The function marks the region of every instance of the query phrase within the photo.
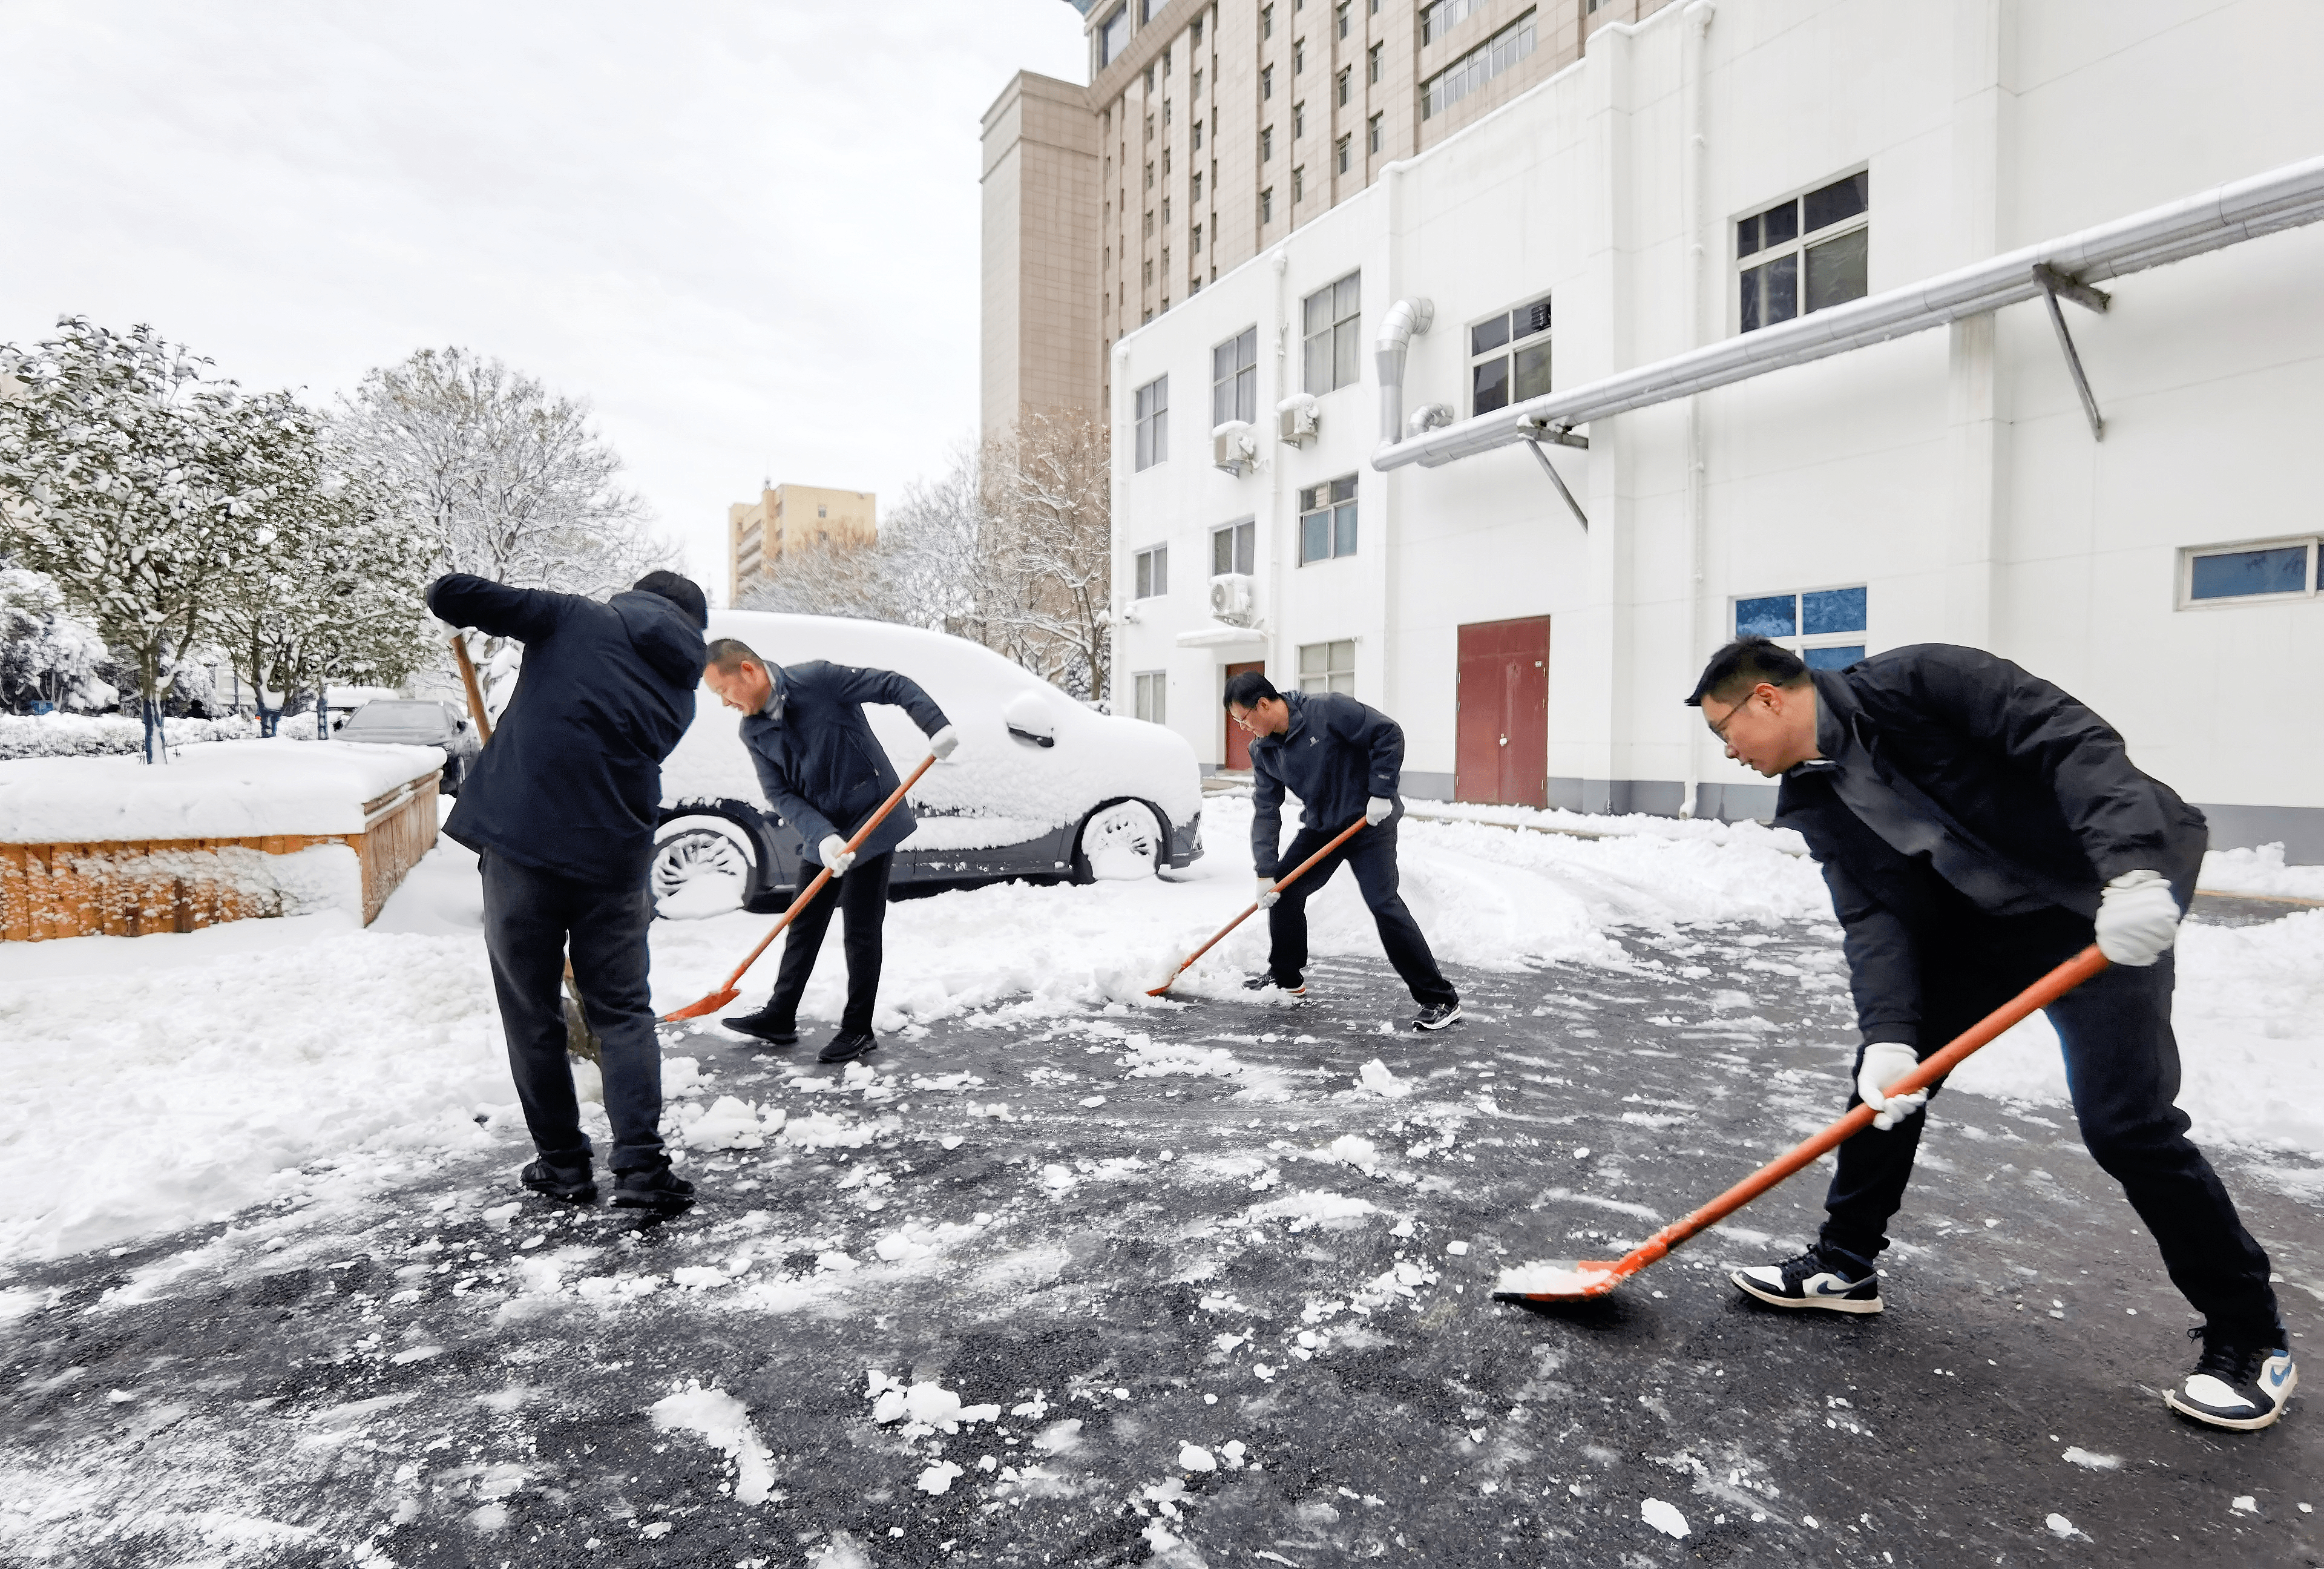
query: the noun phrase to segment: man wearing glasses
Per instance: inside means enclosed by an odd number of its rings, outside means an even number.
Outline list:
[[[1842,926],[1861,1035],[1852,1097],[1880,1115],[1840,1149],[1819,1241],[1796,1259],[1735,1271],[1735,1285],[1773,1306],[1868,1314],[1883,1310],[1875,1263],[1911,1175],[1929,1093],[1886,1098],[1881,1088],[2094,940],[2111,966],[2050,1006],[2083,1140],[2156,1239],[2172,1280],[2205,1319],[2196,1370],[2165,1394],[2172,1410],[2216,1427],[2255,1430],[2275,1421],[2297,1383],[2264,1253],[2174,1107],[2181,1071],[2171,1020],[2173,941],[2209,840],[2202,815],[2131,763],[2122,736],[2072,697],[2008,661],[1971,648],[1932,644],[1897,649],[1838,670],[1809,670],[1795,653],[1755,636],[1720,650],[1689,697],[1733,758],[1781,782],[1775,821],[1800,832],[1821,868]]]
[[[1279,693],[1262,673],[1248,670],[1227,680],[1223,701],[1229,715],[1252,737],[1250,752],[1255,783],[1252,844],[1259,903],[1269,911],[1270,955],[1267,972],[1246,982],[1250,990],[1304,998],[1307,946],[1305,903],[1344,862],[1350,866],[1378,928],[1387,955],[1421,1007],[1412,1027],[1425,1031],[1441,1030],[1462,1017],[1456,991],[1444,978],[1398,890],[1395,826],[1404,813],[1397,792],[1404,748],[1401,727],[1385,715],[1345,694]],[[1299,881],[1278,893],[1273,887],[1279,868],[1300,864],[1359,818],[1369,825]],[[1287,847],[1279,848],[1281,805],[1286,788],[1303,802],[1301,827]]]

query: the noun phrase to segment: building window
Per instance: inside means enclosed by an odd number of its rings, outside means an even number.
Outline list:
[[[1143,174],[1144,189],[1152,189],[1155,183],[1155,163],[1149,160],[1144,164]]]
[[[1198,45],[1202,42],[1204,35],[1204,19],[1198,16],[1193,20],[1190,30],[1190,41],[1192,44]]]
[[[1358,538],[1357,481],[1353,475],[1300,490],[1301,565],[1355,554]]]
[[[1149,143],[1154,138],[1154,116],[1149,113],[1143,117],[1144,140]]]
[[[1214,529],[1212,532],[1212,573],[1213,577],[1231,574],[1253,575],[1255,571],[1255,522],[1249,518]]]
[[[1259,135],[1259,157],[1263,163],[1272,158],[1272,126],[1262,127]]]
[[[1191,226],[1190,231],[1189,254],[1199,255],[1202,250],[1203,235],[1203,226],[1198,223]]]
[[[1191,150],[1198,152],[1203,148],[1204,137],[1204,121],[1198,115],[1191,127]]]
[[[1469,329],[1471,414],[1480,414],[1546,393],[1551,389],[1551,300],[1545,297],[1474,324]]]
[[[1260,12],[1261,40],[1271,38],[1274,14],[1274,6],[1270,5],[1263,7]]]
[[[1151,289],[1153,281],[1153,261],[1149,258],[1143,262],[1142,287]]]
[[[1376,85],[1381,81],[1383,45],[1375,43],[1367,50],[1367,84]]]
[[[1129,43],[1130,32],[1130,7],[1124,5],[1117,7],[1095,30],[1097,47],[1097,66],[1101,70],[1119,57]]]
[[[1798,653],[1811,669],[1838,669],[1862,660],[1867,652],[1868,589],[1862,586],[1736,599],[1734,605],[1735,636],[1765,635]]]
[[[1305,101],[1294,105],[1293,111],[1293,135],[1296,142],[1305,137]]]
[[[1272,66],[1263,67],[1259,74],[1262,101],[1270,100],[1272,96]]]
[[[1292,172],[1292,200],[1296,205],[1304,199],[1304,166],[1297,166]]]
[[[1160,171],[1166,180],[1172,171],[1171,149],[1165,143],[1160,161]]]
[[[1257,334],[1255,325],[1235,337],[1213,346],[1213,428],[1234,420],[1255,424],[1257,417],[1256,391]]]
[[[1197,68],[1191,74],[1189,86],[1190,97],[1198,100],[1202,94],[1204,74],[1201,69]]]
[[[1866,296],[1868,289],[1868,171],[1856,173],[1738,221],[1737,255],[1740,268],[1738,330],[1747,332]]]
[[[1335,144],[1335,171],[1341,174],[1348,174],[1351,166],[1351,135],[1343,135],[1338,139]]]
[[[1422,42],[1425,45],[1440,41],[1455,26],[1481,6],[1485,0],[1437,0],[1437,3],[1424,9],[1421,17]]]
[[[1167,592],[1167,547],[1158,545],[1134,553],[1135,597],[1139,599],[1165,595]]]
[[[1171,219],[1171,203],[1169,198],[1166,196],[1163,199],[1161,205],[1161,223],[1164,227],[1167,227]]]
[[[1173,121],[1173,111],[1172,101],[1166,99],[1162,105],[1161,125],[1166,134]]]
[[[1292,55],[1292,73],[1295,78],[1304,70],[1305,58],[1305,39],[1295,41]]]
[[[1167,724],[1167,671],[1139,671],[1134,675],[1135,718],[1157,725]]]
[[[1352,76],[1352,67],[1342,69],[1336,78],[1336,104],[1340,106],[1346,106],[1351,101]]]
[[[1155,233],[1154,223],[1154,214],[1149,208],[1143,216],[1144,227],[1143,232],[1143,237],[1151,238]]]
[[[1354,640],[1342,640],[1298,647],[1298,688],[1303,694],[1316,695],[1333,693],[1353,696],[1355,688],[1354,668]]]
[[[2198,547],[2182,552],[2180,583],[2181,605],[2312,597],[2324,586],[2319,577],[2319,540],[2311,537],[2224,547]]]
[[[1273,196],[1272,188],[1261,190],[1259,197],[1259,220],[1262,226],[1271,223],[1273,216]]]
[[[1189,189],[1190,203],[1199,205],[1202,199],[1204,175],[1199,170],[1190,176]]]
[[[1187,293],[1190,297],[1194,293],[1198,292],[1203,283],[1203,280],[1199,271],[1190,276]]]
[[[1335,22],[1336,36],[1343,40],[1350,36],[1351,5],[1349,0],[1342,0],[1335,12]]]
[[[1135,393],[1135,469],[1143,470],[1167,458],[1167,417],[1168,391],[1167,374],[1139,388]]]
[[[1383,123],[1384,115],[1376,114],[1368,120],[1368,154],[1376,155],[1381,152],[1383,142]]]
[[[1529,11],[1425,82],[1422,89],[1422,117],[1425,120],[1447,109],[1530,55],[1536,45],[1535,13]]]
[[[1311,393],[1324,393],[1358,382],[1360,373],[1360,272],[1350,274],[1306,297],[1303,302],[1304,390]]]

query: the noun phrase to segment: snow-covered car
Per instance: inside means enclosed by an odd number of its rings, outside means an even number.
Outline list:
[[[881,623],[762,612],[713,611],[706,636],[737,638],[778,666],[817,660],[899,671],[923,687],[961,733],[959,749],[924,775],[908,797],[919,825],[896,851],[893,890],[1016,877],[1077,881],[1150,876],[1166,868],[1184,868],[1200,855],[1201,773],[1188,742],[1164,726],[1101,714],[983,646],[945,634]],[[663,768],[664,806],[650,875],[658,909],[667,916],[702,916],[733,909],[780,909],[796,892],[802,839],[764,800],[734,713],[704,687],[694,723]],[[927,757],[927,740],[901,710],[875,704],[866,718],[902,778]]]
[[[377,698],[364,703],[334,730],[335,738],[347,741],[432,745],[443,748],[447,758],[438,789],[446,795],[456,795],[466,772],[480,751],[481,743],[468,718],[438,701]]]

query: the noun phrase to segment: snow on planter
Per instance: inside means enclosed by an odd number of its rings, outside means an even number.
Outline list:
[[[275,740],[220,741],[191,750],[166,767],[115,758],[39,758],[0,762],[0,939],[25,941],[96,934],[127,936],[193,929],[224,921],[346,909],[373,920],[402,878],[436,841],[441,752],[432,747]]]

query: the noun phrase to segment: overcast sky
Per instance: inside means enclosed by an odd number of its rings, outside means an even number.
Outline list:
[[[723,597],[726,503],[755,497],[761,477],[880,492],[882,512],[908,480],[936,469],[977,423],[979,117],[1016,69],[1084,78],[1080,18],[1065,0],[692,1],[661,5],[532,0],[322,5],[307,0],[0,0],[0,341],[32,342],[69,311],[122,328],[146,320],[249,387],[299,387],[318,401],[422,346],[466,345],[583,398],[695,572]]]

